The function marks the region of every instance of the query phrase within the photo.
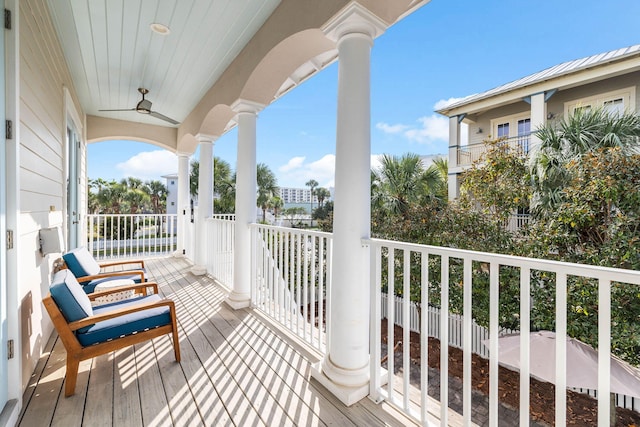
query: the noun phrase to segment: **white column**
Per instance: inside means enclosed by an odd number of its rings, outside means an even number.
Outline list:
[[[536,147],[540,144],[540,140],[533,132],[542,126],[546,124],[546,118],[547,114],[546,109],[545,93],[543,92],[531,95],[531,115],[530,126],[532,133],[530,140],[531,147]]]
[[[385,24],[356,3],[352,3],[326,30],[328,36],[337,41],[339,63],[333,236],[333,248],[329,322],[330,332],[328,351],[323,360],[312,368],[312,376],[325,386],[345,404],[350,405],[367,396],[369,391],[370,293],[369,272],[369,250],[362,245],[361,240],[370,236],[370,52],[374,37],[384,30]]]
[[[257,113],[262,109],[263,105],[244,100],[239,100],[232,105],[233,110],[237,112],[238,135],[236,183],[235,224],[234,257],[234,271],[233,288],[226,301],[233,309],[248,307],[251,301],[250,277],[251,253],[251,231],[249,226],[256,221],[257,188],[256,139],[256,129]]]
[[[177,249],[173,256],[180,257],[184,257],[185,255],[187,222],[189,213],[188,210],[190,191],[189,176],[189,154],[180,152],[178,152],[178,167],[177,222]]]
[[[449,160],[448,158],[449,171],[453,171],[448,176],[448,200],[456,200],[459,196],[459,171],[457,170],[458,166],[458,152],[460,145],[460,123],[459,116],[449,117]]]
[[[200,151],[199,160],[198,191],[198,205],[197,216],[195,219],[196,232],[194,237],[195,241],[194,265],[190,271],[195,275],[203,275],[207,273],[207,227],[206,220],[212,216],[213,210],[213,142],[218,137],[200,134],[197,137]]]

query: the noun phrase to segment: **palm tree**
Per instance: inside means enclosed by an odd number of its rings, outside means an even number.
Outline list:
[[[320,187],[315,190],[315,194],[317,198],[319,203],[319,207],[323,207],[324,201],[330,197],[330,192],[326,188]]]
[[[269,203],[270,207],[273,208],[274,212],[274,216],[276,216],[277,217],[280,211],[283,207],[284,203],[281,197],[277,196],[273,196],[275,197],[272,197]]]
[[[372,172],[372,205],[379,207],[392,214],[401,214],[408,220],[408,213],[411,206],[419,203],[425,199],[433,197],[442,184],[441,176],[436,168],[424,170],[421,159],[417,154],[407,153],[400,157],[386,154],[382,156],[380,169]]]
[[[124,202],[124,196],[126,192],[126,188],[122,184],[115,181],[110,181],[107,186],[103,187],[101,191],[97,194],[97,198],[100,204],[104,209],[106,213],[110,213],[119,214],[121,211],[121,206]]]
[[[312,216],[313,212],[313,197],[315,194],[314,190],[319,185],[317,181],[313,179],[311,179],[305,183],[305,187],[306,186],[310,188],[310,213]],[[313,225],[313,218],[311,221],[311,225]]]
[[[261,163],[257,165],[257,189],[258,193],[257,198],[257,203],[259,207],[261,207],[263,214],[262,222],[266,221],[266,212],[270,199],[279,193],[279,188],[277,184],[277,180],[274,174],[265,163]]]
[[[153,180],[146,183],[145,187],[145,191],[149,197],[152,207],[153,212],[157,214],[162,213],[166,211],[166,199],[168,191],[165,185],[161,182],[157,180]]]
[[[535,132],[542,142],[531,156],[529,166],[533,188],[532,209],[536,215],[543,215],[554,207],[559,205],[562,200],[561,191],[570,178],[566,165],[572,161],[580,161],[584,155],[603,148],[620,147],[623,151],[631,153],[637,151],[637,142],[640,135],[640,116],[627,112],[623,114],[612,113],[602,108],[593,109],[577,108],[573,114],[559,121],[545,125]]]
[[[192,200],[198,195],[199,172],[199,162],[195,160],[191,162],[190,169],[190,183],[189,181],[191,198]]]
[[[437,196],[442,200],[448,200],[448,160],[444,157],[439,157],[433,160],[433,164],[429,166],[428,170],[433,169],[438,172],[439,178],[439,187],[436,192]],[[438,186],[436,183],[436,187]]]

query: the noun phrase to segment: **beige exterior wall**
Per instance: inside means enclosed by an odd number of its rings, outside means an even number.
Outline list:
[[[635,111],[640,111],[640,100],[637,92],[640,85],[640,72],[633,72],[601,81],[587,84],[568,89],[560,90],[551,97],[547,104],[547,111],[554,114],[556,119],[563,116],[566,103],[628,88],[632,88],[636,91],[635,100],[632,106]],[[495,137],[491,124],[492,120],[504,117],[520,114],[526,115],[530,114],[530,105],[522,101],[490,110],[474,117],[475,121],[469,124],[469,144],[481,143],[485,139],[489,138],[489,136]],[[478,133],[478,129],[482,129],[482,133]]]
[[[42,256],[39,250],[38,230],[45,227],[63,226],[65,213],[66,193],[66,117],[64,97],[64,87],[70,88],[72,99],[76,99],[68,70],[44,1],[35,0],[21,0],[19,15],[20,65],[19,131],[20,135],[19,156],[19,232],[17,239],[19,277],[18,290],[21,302],[19,317],[21,330],[21,348],[18,353],[22,359],[22,387],[26,386],[52,330],[49,318],[40,302],[48,291],[55,255]],[[83,162],[82,172],[87,168]]]

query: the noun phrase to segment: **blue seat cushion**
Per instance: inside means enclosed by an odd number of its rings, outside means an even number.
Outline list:
[[[134,283],[141,283],[141,276],[138,274],[131,274],[133,275],[114,276],[97,279],[87,282],[83,282],[82,286],[86,294],[90,294],[94,292],[97,285],[101,284],[101,283],[114,280],[129,279],[133,280]],[[143,269],[140,270],[144,271]]]
[[[96,261],[85,247],[79,247],[65,253],[62,257],[68,269],[72,271],[75,276],[79,277],[95,275],[99,273],[101,269],[100,265]]]
[[[50,287],[50,292],[53,299],[67,321],[70,322],[77,321],[89,316],[93,315],[93,311],[90,300],[71,271],[67,270],[61,270],[53,275],[52,283]]]
[[[166,325],[171,324],[170,308],[166,306],[137,312],[100,322],[77,331],[76,335],[81,345],[87,346],[107,341],[138,332]],[[98,315],[116,309],[127,307],[145,302],[157,302],[163,300],[158,294],[145,296],[103,305],[93,308],[94,315]]]

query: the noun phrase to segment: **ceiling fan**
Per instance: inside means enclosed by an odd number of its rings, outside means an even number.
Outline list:
[[[103,109],[98,111],[104,112],[127,111],[135,111],[142,114],[147,114],[151,116],[168,122],[174,125],[180,124],[179,122],[164,115],[158,112],[151,110],[152,102],[146,99],[145,100],[145,95],[150,91],[145,88],[138,88],[138,90],[142,95],[142,100],[138,102],[134,108],[126,109]]]

